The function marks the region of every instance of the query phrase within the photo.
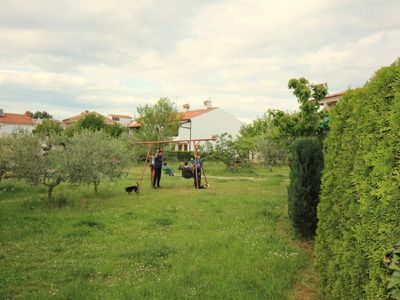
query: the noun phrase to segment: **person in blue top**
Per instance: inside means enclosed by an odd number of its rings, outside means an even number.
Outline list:
[[[198,189],[202,188],[201,183],[201,177],[203,164],[201,159],[199,155],[196,155],[192,161],[193,167],[193,168],[194,187],[197,189]]]
[[[153,188],[160,188],[160,183],[162,170],[163,164],[163,151],[159,150],[158,150],[154,157],[154,175],[152,185]]]

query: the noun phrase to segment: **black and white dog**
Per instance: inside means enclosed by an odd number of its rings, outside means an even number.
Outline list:
[[[136,185],[125,187],[125,191],[130,195],[133,193],[131,192],[134,192],[138,194],[139,192],[139,184],[137,181],[137,185]]]

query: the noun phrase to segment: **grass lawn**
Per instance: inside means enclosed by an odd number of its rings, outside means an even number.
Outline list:
[[[213,163],[207,170],[209,176],[213,175],[210,190],[194,190],[192,181],[179,177],[162,177],[162,189],[152,191],[147,177],[140,195],[128,196],[122,188],[138,178],[141,167],[135,168],[130,175],[116,182],[101,182],[99,189],[99,196],[95,197],[91,186],[58,186],[54,192],[55,199],[60,205],[54,208],[45,203],[46,189],[4,179],[0,184],[0,298],[42,299],[46,298],[77,299],[181,299],[189,298],[206,299],[288,299],[293,293],[293,289],[301,280],[303,270],[311,263],[306,251],[292,242],[288,232],[286,201],[288,178],[288,168],[281,168],[270,171],[260,167],[234,175],[224,171],[222,165]]]

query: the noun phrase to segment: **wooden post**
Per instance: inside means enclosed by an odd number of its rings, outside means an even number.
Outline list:
[[[144,173],[147,166],[147,161],[148,163],[149,156],[151,152],[152,144],[148,144],[147,149],[148,147],[148,149],[145,162],[144,161],[144,166],[141,177],[140,182],[140,184],[138,185],[142,186],[143,179],[144,177]]]
[[[198,180],[199,182],[198,170],[196,161],[197,151],[197,146],[195,141],[193,141],[194,149],[194,161],[195,177],[195,185],[196,189],[199,189],[199,184]]]

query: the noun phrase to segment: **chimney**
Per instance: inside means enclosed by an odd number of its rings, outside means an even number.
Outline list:
[[[183,108],[185,112],[189,111],[190,109],[190,105],[191,104],[187,103],[183,105]]]
[[[211,100],[205,100],[207,101],[203,101],[204,106],[204,110],[205,109],[207,110],[212,108],[212,104]]]
[[[0,117],[4,117],[5,115],[5,110],[4,109],[0,109]]]

